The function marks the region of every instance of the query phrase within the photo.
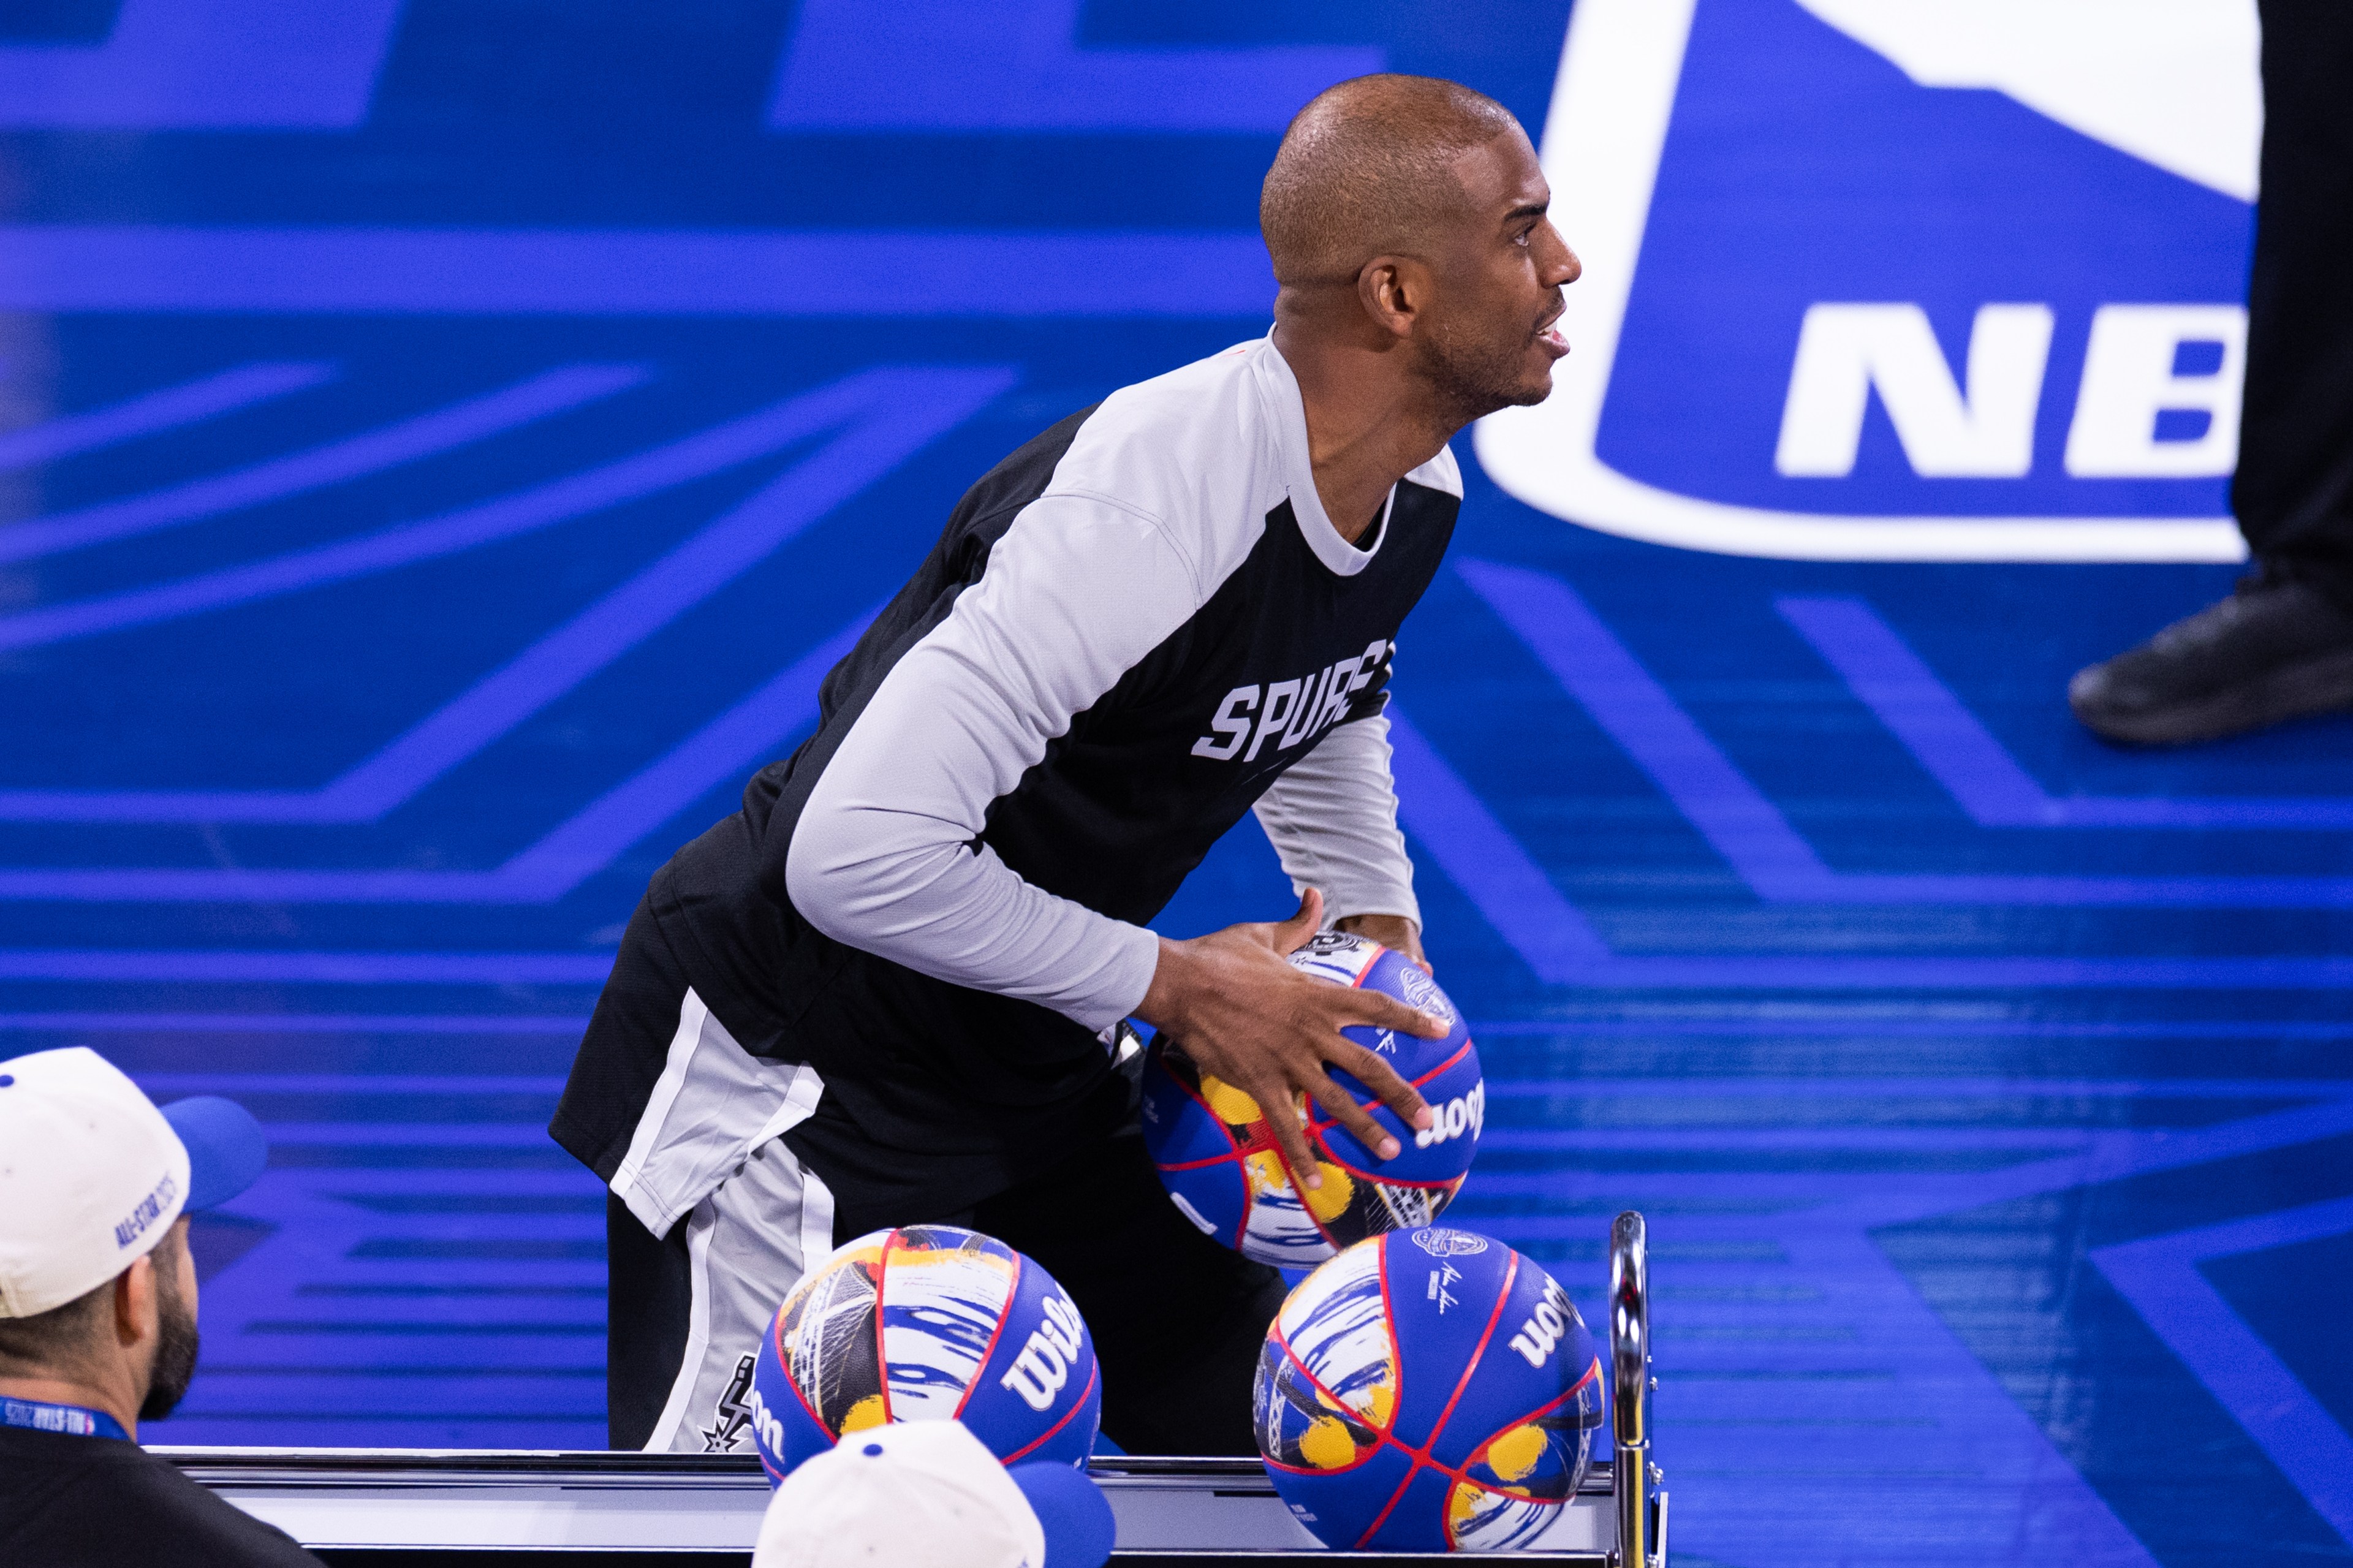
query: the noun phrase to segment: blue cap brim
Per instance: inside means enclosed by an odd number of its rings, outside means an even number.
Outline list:
[[[258,1120],[237,1102],[219,1097],[201,1096],[179,1100],[161,1109],[187,1150],[191,1166],[190,1188],[185,1207],[191,1212],[207,1209],[232,1199],[250,1187],[261,1173],[268,1162],[269,1142]]]
[[[1112,1508],[1098,1486],[1086,1474],[1067,1464],[1041,1461],[1012,1466],[1008,1472],[1024,1494],[1041,1524],[1046,1542],[1045,1568],[1103,1568],[1115,1546],[1116,1526]]]

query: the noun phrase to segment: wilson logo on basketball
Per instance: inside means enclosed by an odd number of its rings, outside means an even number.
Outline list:
[[[1432,1126],[1414,1133],[1414,1143],[1417,1148],[1429,1148],[1468,1134],[1475,1138],[1483,1127],[1484,1081],[1473,1086],[1467,1095],[1451,1100],[1441,1108],[1433,1108]]]
[[[1078,1358],[1083,1324],[1075,1306],[1062,1297],[1049,1295],[1043,1301],[1043,1320],[999,1383],[1018,1396],[1032,1409],[1040,1413],[1050,1408],[1068,1380],[1071,1367]]]
[[[1577,1321],[1575,1310],[1558,1283],[1547,1279],[1545,1292],[1531,1315],[1509,1342],[1510,1347],[1516,1352],[1533,1367],[1540,1368],[1547,1361],[1570,1323]]]
[[[760,1391],[754,1386],[749,1392],[744,1407],[744,1412],[759,1443],[771,1454],[782,1455],[785,1451],[785,1437],[782,1423],[769,1410]]]

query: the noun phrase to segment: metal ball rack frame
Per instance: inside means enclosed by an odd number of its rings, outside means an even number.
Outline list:
[[[158,1447],[155,1451],[246,1510],[280,1526],[337,1568],[729,1568],[747,1563],[770,1490],[751,1455]],[[1257,1568],[1408,1568],[1438,1561],[1436,1554],[1337,1552],[1323,1549],[1289,1513],[1256,1459],[1105,1457],[1091,1467],[1120,1521],[1115,1562],[1173,1568],[1242,1563]],[[1485,1555],[1489,1562],[1561,1564],[1566,1568],[1666,1568],[1667,1498],[1651,1456],[1650,1320],[1645,1221],[1631,1211],[1619,1215],[1610,1230],[1608,1337],[1615,1452],[1595,1464],[1535,1548]]]
[[[1617,1542],[1611,1552],[1612,1568],[1665,1568],[1668,1497],[1662,1484],[1663,1478],[1651,1460],[1650,1395],[1656,1384],[1651,1369],[1646,1223],[1641,1214],[1629,1210],[1619,1215],[1612,1226],[1609,1257],[1609,1338],[1610,1348],[1614,1451],[1611,1470]]]

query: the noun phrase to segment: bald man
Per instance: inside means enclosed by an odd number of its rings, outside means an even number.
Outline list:
[[[836,1244],[881,1226],[937,1221],[982,1230],[1034,1257],[1077,1300],[1099,1350],[1104,1431],[1131,1452],[1251,1453],[1251,1370],[1282,1288],[1279,1274],[1207,1240],[1167,1199],[1135,1133],[1135,1017],[1179,1039],[1197,1063],[1266,1107],[1295,1172],[1314,1171],[1290,1106],[1304,1092],[1386,1158],[1398,1147],[1326,1072],[1344,1068],[1416,1128],[1430,1112],[1388,1066],[1339,1032],[1365,1023],[1435,1037],[1437,1022],[1390,998],[1314,981],[1284,957],[1328,926],[1367,934],[1420,961],[1419,910],[1398,828],[1384,708],[1398,628],[1437,571],[1461,502],[1450,437],[1486,412],[1543,400],[1565,343],[1552,328],[1579,264],[1546,217],[1549,193],[1523,128],[1483,95],[1432,79],[1376,75],[1324,92],[1291,125],[1264,184],[1261,221],[1280,287],[1271,334],[1115,393],[1014,451],[967,492],[930,555],[823,686],[816,734],[750,781],[742,808],[687,846],[650,880],[589,1027],[551,1131],[610,1186],[610,1433],[616,1447],[700,1450],[749,1447],[746,1394],[760,1331],[788,1289]],[[1302,900],[1290,919],[1172,940],[1149,923],[1219,837],[1253,809]]]

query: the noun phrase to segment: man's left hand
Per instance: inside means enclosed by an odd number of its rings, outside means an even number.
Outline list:
[[[1414,921],[1403,916],[1391,914],[1361,914],[1345,918],[1335,922],[1335,929],[1368,938],[1401,953],[1426,972],[1435,973],[1422,949],[1419,929]]]

